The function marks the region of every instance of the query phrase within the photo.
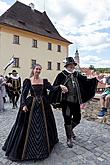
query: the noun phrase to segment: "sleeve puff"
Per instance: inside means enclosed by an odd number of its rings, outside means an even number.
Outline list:
[[[25,79],[23,82],[23,86],[21,95],[20,104],[21,108],[22,107],[26,105],[26,99],[31,88],[31,83],[30,79]]]
[[[49,79],[44,79],[44,82],[45,88],[49,90],[49,91],[53,91],[59,88],[60,90],[60,86],[58,85],[51,85],[51,83],[47,80]]]

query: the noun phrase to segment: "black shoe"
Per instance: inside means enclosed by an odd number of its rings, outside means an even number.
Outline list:
[[[10,98],[9,97],[9,102],[12,103],[12,99]]]
[[[74,147],[73,146],[72,139],[67,139],[67,146],[70,148]]]
[[[16,102],[15,107],[17,108],[18,107]]]
[[[75,140],[76,140],[76,136],[72,130],[72,139]]]

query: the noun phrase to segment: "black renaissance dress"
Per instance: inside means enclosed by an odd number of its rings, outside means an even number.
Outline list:
[[[53,88],[46,78],[43,80],[43,84],[31,85],[31,83],[30,79],[25,79],[23,83],[23,87],[20,104],[20,108],[15,122],[3,147],[2,148],[6,153],[5,155],[10,159],[14,161],[23,160],[41,160],[47,158],[52,150],[54,146],[58,141],[57,131],[54,116],[50,105],[48,100],[47,89],[51,90]],[[25,112],[21,109],[26,104],[29,110],[29,111]],[[29,93],[29,91],[30,91],[31,96],[27,97]]]

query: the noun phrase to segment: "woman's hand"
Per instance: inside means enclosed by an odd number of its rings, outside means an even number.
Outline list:
[[[29,111],[28,110],[27,106],[25,106],[21,109],[25,112]]]
[[[61,88],[63,93],[64,93],[68,92],[68,88],[66,86],[62,85],[60,85]]]

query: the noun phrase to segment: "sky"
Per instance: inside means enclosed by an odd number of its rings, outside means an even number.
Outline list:
[[[27,5],[31,3],[35,4],[35,9],[41,12],[45,10],[48,16],[60,34],[60,35],[73,43],[69,47],[69,56],[70,56],[74,57],[75,55],[76,49],[78,49],[80,58],[80,66],[83,67],[88,67],[92,64],[95,68],[99,67],[104,68],[108,67],[110,68],[110,18],[110,0],[56,0],[18,0],[21,2]],[[0,15],[4,13],[8,8],[16,2],[16,0],[0,0]]]

